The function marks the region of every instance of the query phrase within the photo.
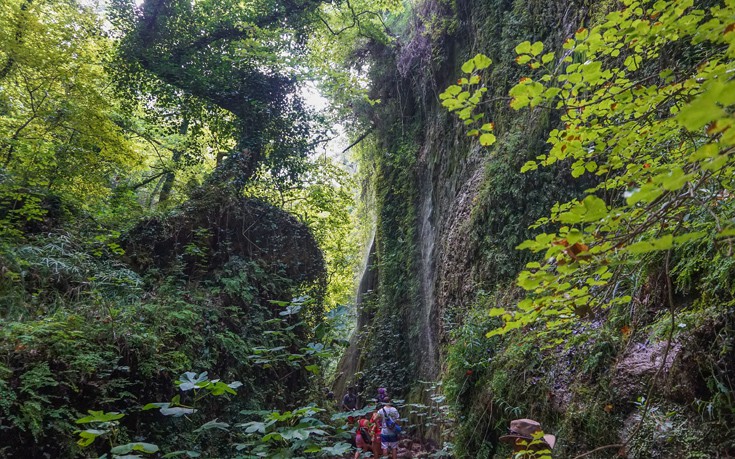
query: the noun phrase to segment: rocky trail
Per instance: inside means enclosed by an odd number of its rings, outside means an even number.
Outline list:
[[[399,441],[399,445],[397,455],[398,459],[416,459],[433,457],[432,454],[435,449],[431,446],[423,443],[410,437],[404,437]],[[333,458],[334,459],[354,459],[354,451],[347,454]],[[373,453],[365,452],[360,455],[360,458],[374,458]],[[392,457],[389,455],[384,455],[380,457],[387,458]]]

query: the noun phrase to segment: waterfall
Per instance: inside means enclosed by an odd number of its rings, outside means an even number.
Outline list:
[[[425,379],[432,380],[437,377],[439,369],[438,360],[438,350],[436,346],[436,323],[431,319],[434,312],[436,269],[435,257],[436,227],[434,221],[434,205],[432,175],[430,169],[425,169],[425,177],[420,178],[422,198],[420,209],[420,239],[419,243],[420,257],[420,285],[421,309],[416,316],[419,322],[418,352],[421,357],[421,364],[419,368],[420,376]]]
[[[361,369],[361,349],[360,342],[365,329],[371,318],[368,312],[363,310],[365,296],[377,287],[378,275],[376,259],[375,234],[373,230],[363,264],[363,269],[356,293],[354,306],[356,317],[355,327],[350,338],[349,346],[337,365],[337,372],[332,387],[335,394],[343,394],[348,386],[354,383],[351,378]]]

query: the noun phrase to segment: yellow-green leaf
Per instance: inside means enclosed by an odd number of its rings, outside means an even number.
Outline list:
[[[479,140],[481,145],[485,147],[488,147],[495,143],[496,139],[496,135],[489,133],[485,133],[480,136]]]
[[[530,41],[524,41],[516,46],[515,51],[518,54],[527,54],[531,52],[531,45]]]

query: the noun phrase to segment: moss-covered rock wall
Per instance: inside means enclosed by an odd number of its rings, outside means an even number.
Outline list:
[[[525,70],[515,63],[515,46],[522,41],[543,41],[547,49],[558,49],[575,30],[597,20],[614,2],[530,0],[426,1],[407,12],[409,25],[394,46],[374,45],[365,51],[372,57],[372,96],[382,102],[363,111],[364,118],[375,127],[376,148],[363,159],[375,171],[371,184],[377,196],[376,265],[379,279],[368,320],[359,326],[360,342],[350,350],[358,363],[355,378],[369,397],[378,386],[388,386],[397,398],[420,402],[442,412],[442,429],[425,427],[430,423],[415,418],[418,433],[453,442],[455,457],[507,457],[508,449],[497,441],[513,418],[534,417],[559,438],[554,457],[570,457],[605,446],[587,457],[724,457],[733,450],[732,440],[712,438],[702,426],[722,428],[729,418],[731,383],[722,383],[733,370],[709,352],[728,355],[732,334],[731,292],[700,299],[702,292],[685,285],[701,275],[703,267],[689,271],[683,267],[673,286],[677,314],[689,321],[674,325],[667,314],[665,273],[660,259],[640,268],[632,305],[585,318],[563,343],[549,344],[542,329],[529,329],[501,338],[486,338],[484,333],[498,325],[486,313],[492,307],[512,306],[522,295],[513,280],[531,255],[515,248],[534,233],[528,227],[557,203],[576,197],[592,183],[572,178],[566,165],[520,174],[522,164],[547,150],[546,136],[558,123],[558,114],[548,110],[516,112],[508,107],[507,93]],[[438,95],[459,76],[461,63],[480,52],[493,58],[486,110],[492,112],[498,141],[490,150],[467,138],[465,128],[442,109]],[[690,344],[705,336],[715,344],[699,351]],[[715,271],[729,270],[725,261]]]

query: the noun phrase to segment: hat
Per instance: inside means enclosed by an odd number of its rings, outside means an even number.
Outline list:
[[[511,421],[510,426],[510,433],[499,438],[500,442],[513,443],[518,439],[533,440],[533,434],[542,431],[541,424],[536,421],[529,419],[519,419]],[[540,439],[548,445],[550,449],[553,449],[556,439],[554,435],[546,434]]]

